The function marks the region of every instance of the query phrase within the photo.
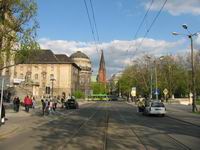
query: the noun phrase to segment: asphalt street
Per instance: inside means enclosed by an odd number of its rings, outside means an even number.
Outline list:
[[[71,110],[60,113],[59,115],[50,119],[46,118],[44,123],[40,117],[33,117],[32,122],[29,127],[23,127],[27,129],[21,131],[20,133],[1,140],[0,143],[0,150],[33,150],[31,149],[40,150],[95,150],[117,150],[150,149],[162,149],[166,150],[171,149],[182,150],[186,149],[199,150],[200,136],[200,127],[168,117],[150,116],[143,116],[142,114],[138,113],[136,107],[135,107],[124,102],[96,102],[98,103],[86,104],[78,110]],[[26,124],[26,121],[22,122],[22,126]]]

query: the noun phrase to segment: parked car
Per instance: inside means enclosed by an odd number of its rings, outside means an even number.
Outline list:
[[[108,97],[110,102],[111,101],[117,101],[118,99],[119,98],[115,95],[110,95]]]
[[[74,99],[68,99],[65,103],[65,108],[68,109],[78,109],[79,107],[78,102]]]
[[[145,107],[143,114],[152,115],[158,115],[165,116],[166,112],[166,108],[162,102],[161,101],[157,101],[156,100],[149,102]]]

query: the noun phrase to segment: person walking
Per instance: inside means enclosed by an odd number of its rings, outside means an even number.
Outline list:
[[[2,124],[5,124],[5,108],[2,102],[1,116],[1,118],[0,122],[1,120],[0,125]]]
[[[50,115],[52,113],[53,107],[53,102],[54,101],[50,100],[49,105],[49,109]]]
[[[49,102],[47,98],[45,101],[45,112],[49,114]]]
[[[18,98],[17,96],[15,102],[16,108],[16,112],[19,112],[20,102],[19,96]]]
[[[42,107],[42,111],[43,117],[45,114],[45,109],[46,105],[43,99],[41,99]]]
[[[16,111],[16,103],[17,97],[14,97],[13,102],[13,110]]]
[[[31,98],[29,98],[28,94],[24,99],[24,103],[26,112],[29,112],[29,108],[32,106],[32,102]]]
[[[35,109],[36,105],[36,101],[34,96],[32,99],[32,108]]]

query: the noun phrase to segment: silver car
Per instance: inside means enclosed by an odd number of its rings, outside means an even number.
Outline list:
[[[158,115],[165,116],[166,112],[166,109],[163,103],[159,101],[153,101],[149,102],[145,108],[144,113],[144,114],[151,115]]]

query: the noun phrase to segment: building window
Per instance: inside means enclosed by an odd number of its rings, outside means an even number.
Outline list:
[[[39,67],[35,65],[35,70],[38,70],[39,68]]]
[[[46,79],[46,74],[44,74],[42,75],[43,79]]]
[[[35,74],[35,78],[37,81],[38,78],[38,74]]]

